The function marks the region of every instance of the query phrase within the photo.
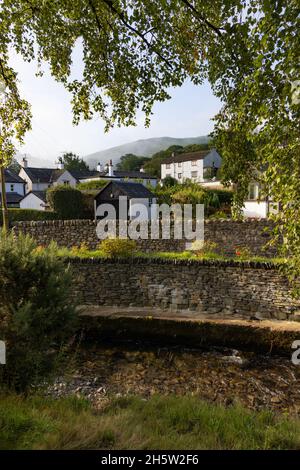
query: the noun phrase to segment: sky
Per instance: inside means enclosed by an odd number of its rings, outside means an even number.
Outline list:
[[[170,89],[171,99],[163,103],[159,103],[154,106],[150,128],[145,128],[143,114],[138,114],[136,127],[129,127],[115,128],[104,134],[104,123],[99,117],[87,122],[82,122],[77,126],[72,125],[72,114],[70,102],[70,96],[63,86],[55,81],[44,66],[45,73],[43,77],[35,77],[36,64],[24,62],[20,56],[13,54],[10,63],[18,73],[20,90],[24,98],[31,102],[33,117],[31,131],[26,134],[24,146],[18,148],[20,153],[27,154],[48,162],[55,161],[60,154],[66,151],[72,151],[83,157],[88,154],[140,139],[165,136],[174,137],[194,137],[207,134],[213,130],[213,124],[211,120],[220,108],[220,102],[213,94],[208,83],[197,87],[187,82],[180,88]]]

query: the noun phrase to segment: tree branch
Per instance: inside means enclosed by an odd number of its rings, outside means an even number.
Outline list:
[[[182,0],[182,1],[187,7],[193,11],[194,15],[200,19],[203,22],[211,29],[220,37],[222,36],[222,34],[220,28],[219,28],[214,25],[208,20],[187,0]]]
[[[142,41],[146,44],[149,49],[154,51],[157,56],[164,62],[165,62],[168,67],[172,68],[172,65],[170,61],[163,56],[160,52],[156,50],[153,46],[145,37],[145,35],[140,32],[127,22],[125,17],[122,12],[119,12],[115,7],[112,0],[103,0],[105,4],[109,7],[112,12],[116,14],[123,24],[131,31],[135,34],[142,39]]]

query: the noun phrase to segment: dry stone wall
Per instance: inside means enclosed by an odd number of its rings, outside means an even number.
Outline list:
[[[276,247],[265,247],[270,237],[270,233],[272,229],[271,223],[265,220],[256,220],[251,220],[240,221],[224,220],[209,220],[205,221],[205,239],[217,243],[218,250],[227,254],[234,254],[237,248],[244,247],[248,247],[251,253],[255,255],[274,256],[277,251]],[[86,243],[90,249],[95,249],[99,241],[96,235],[96,226],[94,220],[54,220],[50,221],[18,222],[14,225],[13,229],[15,233],[23,232],[30,235],[37,240],[40,245],[47,245],[51,240],[55,240],[59,245],[69,247],[78,246],[82,243]],[[183,251],[186,247],[186,240],[161,240],[139,240],[138,242],[140,249],[146,252],[161,251],[173,251],[178,252]]]
[[[148,259],[137,258],[121,260],[89,259],[70,258],[74,279],[74,295],[81,305],[91,305],[149,307],[149,316],[155,307],[171,311],[175,314],[183,310],[192,313],[202,313],[214,316],[246,318],[287,319],[293,320],[299,318],[300,310],[300,301],[292,298],[291,289],[287,281],[271,263],[240,263],[236,262]]]

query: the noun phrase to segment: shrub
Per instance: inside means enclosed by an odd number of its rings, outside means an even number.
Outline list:
[[[81,192],[77,189],[70,186],[63,185],[60,185],[49,188],[47,192],[47,200],[50,206],[57,214],[59,219],[77,219],[82,218],[84,214],[83,201],[83,197]]]
[[[57,214],[52,211],[44,211],[32,209],[26,209],[12,208],[8,210],[9,214],[9,219],[10,223],[21,221],[30,221],[49,220],[53,220],[58,218]],[[0,226],[2,226],[2,214],[0,210]]]
[[[212,257],[217,256],[217,255],[216,251],[218,246],[217,243],[207,240],[208,241],[196,240],[192,243],[191,251],[195,253],[197,257]]]
[[[109,181],[106,179],[100,180],[95,179],[95,180],[82,183],[78,184],[77,189],[82,190],[99,190],[101,189],[108,184]]]
[[[35,242],[27,236],[21,235],[16,238],[12,235],[6,235],[2,233],[0,237],[0,339],[6,342],[7,364],[0,367],[0,376],[2,383],[9,387],[18,390],[25,390],[31,385],[49,375],[54,370],[59,356],[57,353],[70,338],[73,333],[76,322],[75,309],[70,297],[71,276],[68,267],[56,256],[56,247],[53,243],[48,247],[37,246]]]
[[[130,257],[134,255],[137,250],[136,241],[127,239],[115,238],[108,238],[99,243],[99,248],[103,255],[109,258]]]
[[[235,254],[238,258],[243,259],[249,259],[251,256],[251,252],[249,248],[247,247],[236,247],[235,252]]]

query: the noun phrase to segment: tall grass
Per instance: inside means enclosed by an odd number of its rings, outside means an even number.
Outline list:
[[[300,449],[300,421],[277,416],[269,411],[253,412],[238,406],[226,407],[205,403],[193,396],[177,397],[154,396],[147,401],[137,397],[112,399],[102,411],[93,410],[87,401],[79,398],[55,399],[36,397],[24,399],[14,395],[0,397],[0,449],[188,449]]]

